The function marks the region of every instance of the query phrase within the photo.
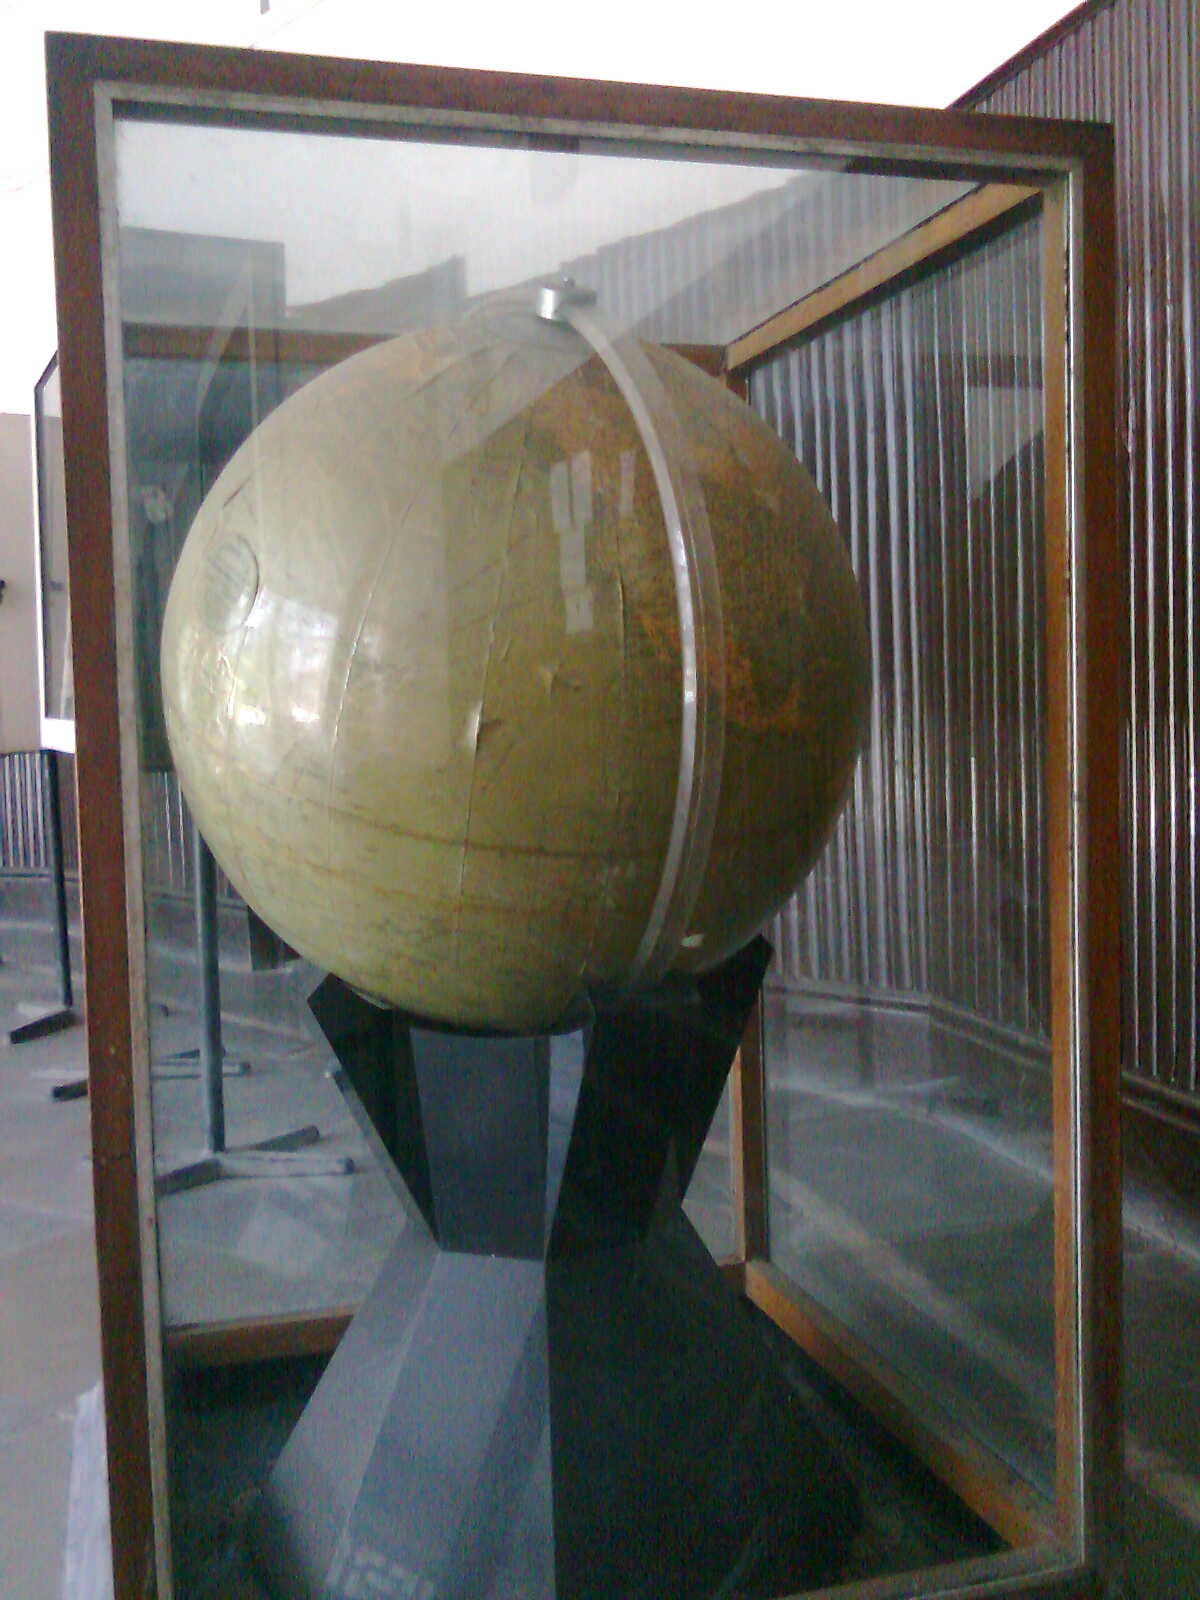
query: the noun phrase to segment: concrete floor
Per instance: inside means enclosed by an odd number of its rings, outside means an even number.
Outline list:
[[[83,1030],[76,1028],[39,1042],[0,1048],[0,1596],[0,1600],[56,1600],[62,1595],[73,1434],[79,1400],[99,1381],[99,1363],[86,1100],[51,1102],[51,1085],[85,1070]],[[228,1185],[198,1192],[164,1263],[172,1317],[183,1322],[217,1313],[233,1283],[282,1310],[321,1300],[335,1275],[338,1300],[354,1297],[387,1244],[389,1209],[385,1189],[327,1077],[319,1049],[295,1036],[264,1071],[263,1033],[234,1025],[229,1036],[234,1052],[259,1054],[252,1080],[232,1080],[231,1106],[245,1137],[278,1131],[279,1121],[317,1120],[326,1146],[358,1156],[355,1177],[316,1179],[300,1224],[286,1184]],[[1200,1226],[1161,1195],[1134,1189],[1127,1195],[1126,1271],[1129,1600],[1195,1600],[1200,1594]],[[42,935],[4,913],[0,918],[0,1020],[11,1027],[21,1002],[51,998],[52,976]],[[172,1161],[196,1144],[191,1113],[195,1086],[184,1081],[166,1088],[160,1110],[165,1156]],[[173,1010],[156,1045],[183,1043],[187,1018]],[[708,1172],[702,1203],[714,1233],[723,1225]],[[211,1242],[224,1230],[235,1244],[223,1257]],[[289,1250],[277,1249],[282,1225],[291,1229]],[[1030,1194],[1027,1214],[1036,1223],[1035,1195]],[[251,1197],[238,1212],[238,1188]]]
[[[62,1593],[73,1432],[79,1398],[99,1382],[100,1366],[87,1101],[51,1102],[51,1085],[84,1069],[84,1033],[79,1027],[39,1042],[0,1049],[0,1600],[55,1600]],[[26,1020],[15,1008],[43,985],[9,962],[0,967],[0,1013],[5,1035],[14,1022]]]

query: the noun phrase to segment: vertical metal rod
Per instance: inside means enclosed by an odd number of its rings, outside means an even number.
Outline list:
[[[63,1010],[70,1010],[74,1004],[73,995],[64,863],[60,786],[57,756],[53,751],[44,751],[45,803],[48,863],[53,893],[60,1000]]]
[[[199,1065],[204,1098],[206,1145],[211,1154],[226,1150],[223,1087],[223,1049],[222,1045],[215,860],[194,821],[192,831],[194,874],[194,895],[199,967],[201,1027]]]
[[[769,1175],[767,1145],[766,1080],[764,1058],[762,998],[760,993],[748,1020],[730,1078],[730,1109],[731,1191],[736,1258],[743,1262],[769,1260]]]

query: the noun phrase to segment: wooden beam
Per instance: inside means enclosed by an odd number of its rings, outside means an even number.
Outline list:
[[[169,1329],[164,1336],[165,1353],[181,1368],[204,1368],[230,1366],[275,1359],[332,1354],[359,1306],[347,1305],[326,1310],[204,1324],[188,1324]]]
[[[245,362],[253,358],[305,365],[330,366],[390,337],[384,334],[339,333],[299,328],[249,328],[239,326],[222,330],[223,342],[215,358],[223,362]],[[206,360],[213,356],[212,343],[217,330],[210,326],[139,323],[130,323],[123,328],[123,350],[126,359]]]
[[[1071,677],[1076,745],[1069,780],[1079,852],[1063,891],[1077,897],[1071,947],[1079,953],[1075,979],[1080,1033],[1079,1092],[1076,1100],[1082,1165],[1074,1192],[1079,1241],[1078,1302],[1082,1334],[1084,1550],[1115,1588],[1122,1568],[1122,1160],[1120,1134],[1120,1081],[1122,1026],[1122,897],[1124,734],[1129,726],[1129,568],[1122,461],[1116,400],[1119,328],[1115,185],[1111,129],[1105,129],[1106,147],[1097,149],[1072,180],[1072,317],[1069,370],[1073,383],[1070,414],[1076,430],[1069,446],[1077,520],[1072,529],[1075,560],[1069,581],[1075,625]],[[1065,258],[1048,239],[1047,268]]]
[[[1099,1579],[1089,1571],[1077,1569],[1050,1576],[1034,1575],[1035,1568],[1047,1564],[1040,1550],[1036,1553],[1021,1551],[964,1560],[872,1579],[856,1579],[850,1589],[843,1583],[805,1593],[804,1600],[844,1600],[848,1592],[857,1600],[909,1600],[915,1595],[945,1594],[987,1596],[987,1600],[1104,1600]],[[244,1597],[234,1594],[229,1600],[258,1600],[258,1596]],[[1058,1551],[1049,1552],[1051,1561],[1058,1558]]]
[[[221,330],[222,342],[215,359],[224,362],[245,362],[254,358],[275,360],[282,364],[330,366],[398,335],[387,333],[338,332],[296,327],[255,327],[237,326]],[[213,340],[218,331],[213,326],[127,322],[123,328],[123,352],[126,359],[204,360],[213,358]],[[723,378],[725,352],[721,345],[691,343],[670,343],[665,346],[714,377]]]
[[[1071,397],[1067,356],[1071,309],[1069,301],[1069,198],[1065,181],[1047,192],[1042,222],[1043,427],[1045,466],[1044,492],[1045,688],[1044,696],[1047,883],[1051,1014],[1052,1148],[1054,1179],[1055,1380],[1059,1533],[1065,1538],[1083,1538],[1081,1381],[1080,1252],[1077,1241],[1082,1223],[1075,1186],[1079,1162],[1074,1055],[1075,934],[1072,886],[1075,797],[1079,788],[1072,737],[1072,614]]]
[[[927,270],[971,241],[974,235],[1011,217],[1018,209],[1032,204],[1042,191],[1029,186],[995,183],[981,186],[846,271],[790,305],[733,341],[726,349],[726,369],[736,371],[787,341],[812,332],[835,317],[843,317],[881,293],[907,282],[918,269]]]

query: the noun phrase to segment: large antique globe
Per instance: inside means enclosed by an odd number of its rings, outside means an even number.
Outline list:
[[[170,591],[161,646],[166,725],[180,782],[202,833],[243,898],[299,952],[365,992],[431,1018],[470,1028],[530,1030],[553,1026],[587,988],[628,979],[659,889],[678,796],[683,708],[680,613],[662,501],[640,426],[608,368],[573,329],[506,306],[372,347],[308,383],[256,428],[216,481],[191,527]],[[719,581],[724,744],[711,846],[671,965],[702,971],[740,947],[790,894],[826,838],[846,793],[868,714],[868,652],[857,586],[839,533],[808,475],[778,437],[719,382],[664,347],[639,346],[671,408],[691,479],[702,491]]]

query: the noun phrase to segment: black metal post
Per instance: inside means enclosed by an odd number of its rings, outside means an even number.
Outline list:
[[[43,826],[47,843],[49,876],[52,891],[59,987],[59,1005],[9,1029],[8,1040],[14,1045],[44,1038],[73,1026],[78,1020],[74,1012],[62,832],[61,802],[57,761],[54,751],[42,750],[40,768],[43,780]],[[87,1079],[78,1078],[53,1086],[51,1096],[56,1099],[75,1099],[87,1094]]]
[[[226,1141],[224,1094],[225,1067],[220,996],[219,947],[215,859],[193,821],[194,896],[200,983],[200,1041],[197,1050],[181,1052],[181,1057],[198,1056],[198,1068],[203,1090],[207,1154],[156,1177],[156,1191],[161,1196],[228,1178],[259,1178],[343,1176],[354,1171],[354,1160],[345,1154],[309,1153],[308,1147],[321,1142],[319,1127],[311,1124],[229,1150]]]
[[[60,1000],[63,1010],[70,1010],[74,1003],[71,966],[63,843],[60,782],[57,755],[52,751],[43,751],[46,792],[45,803],[50,874],[53,892],[59,978]]]
[[[194,891],[199,963],[201,1024],[200,1055],[200,1078],[203,1086],[207,1149],[214,1154],[225,1152],[226,1143],[223,1085],[223,1050],[221,1025],[218,928],[215,861],[198,828],[193,824]]]

